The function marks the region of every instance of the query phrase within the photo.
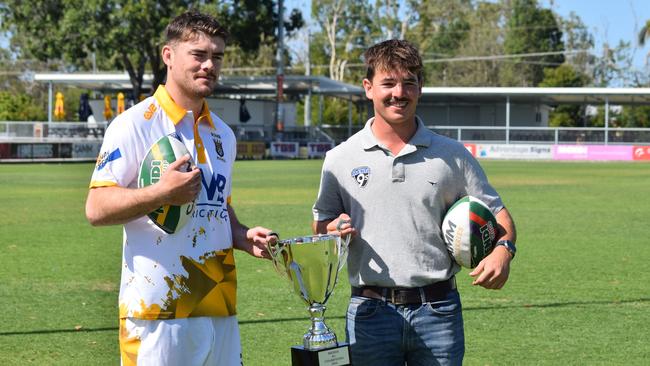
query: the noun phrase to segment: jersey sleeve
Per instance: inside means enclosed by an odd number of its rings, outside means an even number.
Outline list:
[[[134,141],[134,134],[132,130],[130,121],[124,118],[114,120],[106,131],[100,152],[90,183],[90,188],[114,186],[127,187],[137,187],[138,167],[137,151]]]

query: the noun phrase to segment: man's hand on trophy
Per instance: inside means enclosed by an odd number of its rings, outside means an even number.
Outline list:
[[[267,245],[274,243],[278,241],[278,235],[274,232],[269,229],[262,227],[257,227],[247,229],[246,236],[247,240],[250,245],[249,248],[244,250],[254,257],[272,259],[268,251]]]
[[[338,218],[331,221],[327,226],[327,230],[328,234],[339,234],[343,238],[348,235],[355,236],[356,234],[356,229],[352,226],[350,217],[347,213],[342,213]]]

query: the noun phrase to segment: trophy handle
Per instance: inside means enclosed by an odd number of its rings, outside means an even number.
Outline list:
[[[281,276],[286,278],[290,278],[288,271],[284,265],[283,260],[284,256],[288,255],[286,252],[288,247],[278,242],[274,244],[269,244],[267,247],[273,263],[275,269]]]
[[[339,272],[347,261],[347,257],[350,239],[351,239],[351,235],[348,234],[344,240],[339,234],[339,238],[337,241],[338,252],[339,258],[339,262],[337,270]],[[341,231],[343,225],[351,222],[351,220],[339,220],[336,226],[337,231]]]
[[[339,261],[337,270],[339,273],[347,261],[347,257],[348,253],[349,245],[351,239],[351,235],[347,235],[345,239],[344,239],[340,237],[337,241],[338,250],[339,256]]]

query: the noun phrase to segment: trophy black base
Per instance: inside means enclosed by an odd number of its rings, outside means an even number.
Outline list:
[[[293,346],[291,349],[292,366],[343,366],[350,365],[349,347],[347,343],[339,343],[338,346],[330,348],[318,350],[308,350],[301,346]]]

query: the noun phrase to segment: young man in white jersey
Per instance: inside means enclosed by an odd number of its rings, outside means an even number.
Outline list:
[[[98,162],[92,177],[86,205],[86,215],[92,225],[124,224],[123,260],[119,302],[119,336],[122,365],[241,365],[241,348],[236,313],[236,276],[233,248],[240,249],[256,257],[267,257],[266,244],[275,238],[269,229],[261,227],[248,228],[238,221],[231,204],[232,169],[236,154],[236,142],[232,130],[216,115],[209,111],[205,98],[211,94],[218,80],[228,33],[213,17],[195,12],[187,12],[177,17],[168,25],[162,57],[167,67],[167,83],[156,90],[155,94],[119,115],[107,129]],[[160,138],[172,134],[184,143],[190,154],[170,164],[158,183],[142,188],[137,187],[139,166],[150,146]],[[189,222],[176,233],[168,234],[151,223],[146,214],[164,205],[180,205],[195,200],[196,210]],[[181,168],[191,157],[194,165],[188,173]]]

